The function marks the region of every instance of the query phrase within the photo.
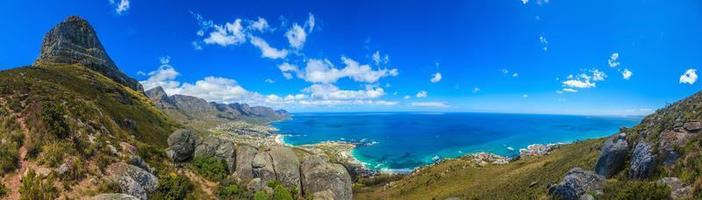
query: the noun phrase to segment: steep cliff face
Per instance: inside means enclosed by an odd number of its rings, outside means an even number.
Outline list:
[[[46,34],[42,43],[40,54],[34,65],[39,65],[52,63],[59,64],[79,64],[89,68],[111,79],[116,82],[138,91],[143,91],[142,86],[134,79],[129,77],[119,70],[112,60],[107,54],[98,38],[96,33],[87,21],[80,17],[75,16],[71,16],[53,28]]]

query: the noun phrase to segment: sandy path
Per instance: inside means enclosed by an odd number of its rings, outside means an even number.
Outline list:
[[[25,159],[27,155],[27,150],[25,146],[26,141],[29,139],[29,129],[26,124],[25,118],[12,110],[9,109],[10,115],[15,117],[17,123],[19,124],[23,134],[23,140],[22,144],[19,149],[19,168],[13,174],[9,174],[6,178],[6,187],[11,190],[7,197],[7,198],[11,200],[15,200],[19,199],[19,189],[21,185],[21,177],[28,168],[28,163]],[[0,98],[0,103],[5,106],[5,100]]]

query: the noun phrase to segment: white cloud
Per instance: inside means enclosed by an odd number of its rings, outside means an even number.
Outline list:
[[[308,15],[308,19],[305,23],[304,26],[307,30],[308,32],[312,32],[314,30],[315,26],[316,19],[312,13],[309,13]]]
[[[481,89],[477,87],[476,87],[472,89],[472,93],[477,93],[481,91]]]
[[[410,99],[412,97],[408,95],[406,95],[402,98],[406,99]]]
[[[633,72],[628,69],[624,69],[622,72],[622,78],[625,80],[629,80],[633,74]]]
[[[548,50],[548,46],[549,42],[544,35],[540,35],[542,36],[539,36],[539,41],[542,45],[543,46],[543,50],[546,51]]]
[[[378,66],[388,64],[389,60],[389,56],[390,55],[386,54],[383,56],[380,55],[382,54],[378,51],[376,51],[376,52],[372,54],[372,59],[375,65]]]
[[[366,86],[365,90],[340,90],[337,86],[330,84],[313,84],[313,85],[302,90],[310,94],[311,97],[315,99],[332,100],[339,100],[362,99],[376,99],[381,97],[385,95],[383,88],[379,87]]]
[[[262,54],[260,55],[263,57],[273,59],[279,59],[284,58],[288,55],[288,51],[284,49],[280,50],[272,47],[264,40],[258,37],[254,36],[250,36],[250,40],[251,44],[260,49]]]
[[[242,21],[241,19],[237,19],[233,22],[228,22],[223,25],[213,25],[214,31],[210,32],[208,37],[203,40],[206,44],[216,44],[225,47],[231,45],[238,45],[246,42],[246,34],[244,33],[244,29],[241,23]]]
[[[193,47],[193,49],[198,50],[203,50],[203,49],[199,42],[195,41],[191,41],[193,42],[191,43]]]
[[[431,83],[436,83],[442,80],[442,74],[440,72],[436,72],[438,73],[433,74],[431,79],[430,80]]]
[[[381,78],[391,76],[396,76],[399,74],[397,69],[387,69],[387,68],[375,70],[366,64],[361,64],[354,60],[343,56],[341,59],[345,66],[344,68],[338,69],[329,60],[311,59],[307,62],[304,72],[303,77],[306,81],[314,83],[333,83],[342,78],[349,78],[357,82],[370,83],[375,83]]]
[[[596,82],[605,80],[607,76],[605,73],[597,69],[593,69],[588,71],[592,74],[589,74],[585,72],[575,75],[569,75],[566,80],[562,82],[563,86],[565,92],[573,92],[565,89],[575,90],[576,88],[579,89],[591,88],[596,87]]]
[[[293,73],[295,73],[298,77],[302,78],[303,76],[299,68],[299,67],[296,66],[292,64],[286,62],[279,65],[278,66],[279,70],[282,72],[284,77],[289,80],[293,78]]]
[[[515,78],[519,77],[519,73],[515,72],[512,72],[510,75],[510,70],[506,69],[502,69],[500,70],[503,75],[506,76],[510,76],[514,78]]]
[[[679,83],[684,84],[689,84],[691,85],[695,83],[698,77],[696,73],[696,69],[690,68],[685,71],[683,75],[681,75],[679,79]]]
[[[293,24],[293,26],[285,33],[285,37],[286,37],[291,47],[292,47],[296,49],[302,49],[306,40],[307,34],[302,27],[297,24]]]
[[[618,62],[619,54],[620,53],[615,52],[614,53],[613,52],[608,60],[608,65],[613,68],[618,67],[620,64],[619,60]]]
[[[275,83],[275,81],[269,78],[267,79],[265,79],[264,82],[271,84]]]
[[[528,98],[530,96],[527,94],[522,94],[523,99],[524,98]]]
[[[164,88],[168,92],[172,92],[181,84],[174,80],[179,74],[173,67],[170,63],[170,57],[162,57],[160,60],[160,65],[158,69],[154,71],[148,73],[149,77],[148,79],[140,82],[143,86],[145,90],[148,90],[160,86]]]
[[[258,19],[254,21],[255,20],[249,20],[249,25],[248,27],[249,29],[261,32],[265,32],[269,30],[270,30],[269,24],[268,23],[266,19],[259,17],[258,18]]]
[[[597,69],[594,69],[590,71],[592,74],[592,80],[595,81],[600,81],[604,80],[607,76],[605,73]]]
[[[526,5],[528,2],[528,0],[521,0],[522,4]]]
[[[512,74],[512,77],[516,78],[517,76],[518,78],[519,74],[515,72],[515,73]]]
[[[426,98],[428,96],[428,92],[423,90],[421,91],[419,91],[415,96],[418,98]]]
[[[125,12],[130,8],[130,4],[129,0],[121,0],[118,2],[117,2],[114,0],[109,0],[110,4],[114,7],[115,11],[118,15],[122,15]]]
[[[449,105],[447,103],[443,102],[413,102],[412,101],[411,106],[420,107],[433,107],[442,108],[449,107]]]
[[[578,90],[571,88],[564,88],[560,91],[574,93],[578,92]]]

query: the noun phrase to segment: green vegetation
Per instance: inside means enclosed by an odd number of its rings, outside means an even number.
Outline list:
[[[57,198],[58,194],[57,190],[53,185],[54,179],[52,176],[46,177],[41,177],[34,172],[34,170],[30,169],[27,174],[27,175],[22,178],[22,183],[19,190],[21,200],[52,200]]]
[[[227,164],[223,161],[213,157],[201,157],[193,159],[193,166],[195,167],[195,171],[202,176],[212,181],[218,181],[222,180],[227,177],[228,172],[227,169]]]
[[[5,185],[0,182],[0,198],[1,198],[7,195],[9,191],[8,190],[5,186]]]
[[[186,177],[178,175],[174,173],[170,173],[170,174],[159,176],[159,185],[157,191],[149,197],[155,200],[168,200],[185,199],[186,195],[193,189],[193,185],[190,180]]]
[[[277,181],[269,181],[267,185],[272,188],[273,188],[274,191],[272,196],[272,200],[293,200],[293,194],[297,194],[297,191],[286,188],[281,182]]]
[[[585,141],[563,146],[556,149],[547,156],[533,158],[529,157],[502,165],[489,165],[482,167],[478,166],[468,157],[444,161],[439,164],[427,167],[396,182],[385,190],[384,184],[374,182],[375,186],[361,187],[354,188],[354,199],[444,199],[448,197],[458,197],[462,199],[539,199],[548,197],[546,188],[548,184],[560,182],[566,172],[575,167],[580,167],[586,169],[592,169],[599,154],[599,149],[603,139]]]
[[[262,191],[257,191],[254,195],[254,200],[269,200],[271,197],[266,192]]]
[[[233,200],[246,199],[250,199],[251,194],[249,192],[232,181],[226,181],[228,182],[223,182],[218,185],[220,185],[217,192],[217,197],[221,200]]]
[[[669,187],[665,185],[653,182],[631,181],[608,181],[604,188],[604,194],[603,199],[616,200],[651,200],[668,199],[671,191]]]
[[[19,148],[23,141],[23,137],[21,133],[14,131],[5,134],[0,132],[0,141],[6,141],[4,142],[0,142],[0,176],[5,174],[14,170],[18,167],[19,163]]]
[[[59,139],[66,139],[69,135],[69,126],[66,122],[64,117],[66,114],[65,109],[63,105],[59,103],[60,104],[42,104],[42,112],[41,116],[43,121],[46,123],[46,129]]]
[[[222,180],[227,177],[228,172],[224,161],[217,159],[213,157],[201,157],[194,159],[193,164],[197,172],[202,176],[210,180],[214,181],[218,181]]]

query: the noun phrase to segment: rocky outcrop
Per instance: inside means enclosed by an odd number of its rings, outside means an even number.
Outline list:
[[[690,186],[685,184],[680,180],[676,177],[664,177],[657,182],[660,184],[664,184],[670,187],[671,189],[671,193],[670,198],[675,200],[680,199],[692,199],[693,195],[693,188]]]
[[[689,140],[690,133],[680,130],[667,130],[660,133],[659,145],[658,149],[661,156],[664,164],[669,165],[673,164],[677,159],[679,155],[675,148],[682,145],[686,144]]]
[[[194,153],[194,158],[205,158],[212,157],[225,162],[229,171],[233,171],[235,168],[235,161],[236,157],[235,150],[236,148],[233,142],[216,137],[211,136],[204,139],[200,144],[196,146]]]
[[[80,17],[76,16],[71,16],[52,29],[46,34],[43,40],[39,57],[35,62],[35,65],[49,64],[53,63],[68,64],[80,64],[101,74],[121,84],[138,91],[143,91],[142,85],[119,70],[112,60],[107,54],[97,36],[97,34],[87,21]]]
[[[334,195],[332,199],[343,200],[348,200],[352,199],[352,185],[351,178],[345,168],[338,164],[334,164],[330,163],[318,156],[308,156],[302,162],[300,170],[302,174],[302,189],[305,195],[309,196],[312,195],[316,195],[320,192],[329,191]]]
[[[258,178],[262,181],[266,183],[272,180],[276,180],[276,173],[274,170],[273,165],[273,161],[269,154],[266,152],[258,152],[254,157],[253,161],[252,162],[252,168],[253,176],[254,178]]]
[[[158,183],[157,177],[147,171],[135,166],[124,163],[114,163],[107,167],[107,173],[110,177],[119,187],[122,193],[128,194],[143,200],[144,199],[148,199],[148,193],[153,192],[157,189]]]
[[[297,155],[293,152],[291,148],[276,146],[271,148],[268,152],[273,162],[273,167],[276,174],[277,180],[287,187],[300,189],[300,162],[297,157]]]
[[[633,179],[640,179],[638,180],[649,178],[653,174],[656,167],[656,157],[653,153],[652,146],[644,142],[639,142],[635,147],[632,154],[630,163],[629,168],[629,177]]]
[[[549,188],[549,194],[553,196],[555,199],[570,200],[576,200],[580,198],[587,193],[591,192],[595,192],[600,190],[606,178],[591,171],[586,171],[580,168],[576,167],[567,172],[564,178],[560,183]]]
[[[238,145],[236,152],[236,173],[238,177],[244,180],[249,180],[254,178],[252,164],[253,160],[256,155],[258,150],[254,147],[249,145]]]
[[[106,193],[104,194],[100,194],[92,197],[91,200],[139,200],[139,198],[137,198],[131,195],[119,193]]]
[[[610,177],[621,170],[624,166],[628,152],[628,144],[626,140],[626,135],[623,133],[621,133],[610,137],[603,145],[601,149],[600,156],[595,167],[595,172],[600,175],[607,177]]]
[[[168,157],[172,160],[176,162],[182,162],[192,158],[193,154],[195,150],[196,146],[200,141],[199,137],[195,133],[194,131],[185,129],[177,130],[169,136],[167,140],[168,146],[167,152]]]

